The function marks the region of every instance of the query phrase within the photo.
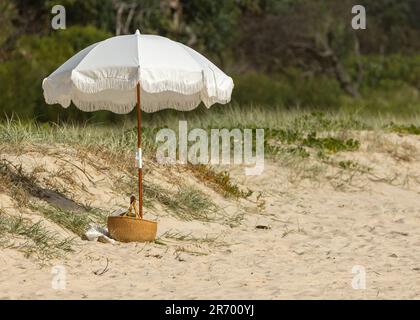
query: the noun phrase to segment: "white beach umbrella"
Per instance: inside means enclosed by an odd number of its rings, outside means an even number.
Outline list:
[[[116,36],[89,46],[72,57],[44,80],[42,85],[44,92],[45,101],[49,104],[57,103],[66,108],[73,102],[80,109],[85,111],[108,110],[119,114],[129,113],[137,104],[138,138],[139,205],[140,218],[143,219],[142,206],[141,116],[140,109],[147,112],[154,112],[162,109],[169,108],[180,110],[192,110],[202,102],[208,107],[215,103],[226,103],[230,101],[233,84],[233,80],[207,59],[196,51],[182,44],[163,37],[151,35],[143,35],[137,30],[134,35]]]

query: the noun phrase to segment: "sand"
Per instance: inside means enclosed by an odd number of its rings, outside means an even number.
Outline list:
[[[165,239],[165,245],[154,243],[107,244],[78,240],[78,249],[66,257],[41,264],[32,258],[26,258],[16,249],[0,249],[0,299],[263,299],[418,299],[420,295],[420,231],[419,184],[415,181],[420,165],[417,152],[420,143],[417,137],[388,136],[386,142],[394,141],[399,146],[405,143],[411,145],[410,159],[403,160],[378,143],[375,138],[367,135],[360,151],[339,155],[344,159],[354,159],[370,165],[372,172],[367,175],[356,175],[341,186],[335,170],[307,179],[296,174],[296,168],[285,167],[280,161],[266,159],[265,170],[261,176],[245,177],[241,167],[228,167],[234,179],[240,186],[250,188],[255,192],[248,200],[227,199],[182,170],[174,171],[168,181],[178,177],[187,181],[209,194],[228,215],[244,215],[240,225],[230,226],[219,221],[183,221],[163,212],[159,207],[146,212],[146,218],[158,220],[158,237],[169,231],[190,235],[190,240]],[[102,187],[101,200],[92,204],[111,209],[127,200],[113,191],[111,179],[91,171],[95,184],[87,180],[83,182],[95,196]],[[0,193],[0,209],[10,214],[23,214],[36,218],[37,212],[19,212],[6,190]],[[8,156],[14,162],[27,164],[30,157],[44,159],[49,167],[58,162],[46,153]],[[65,274],[64,285],[58,288],[53,270],[60,265]],[[356,277],[362,274],[351,272],[355,266],[366,273],[365,284],[354,287]],[[165,169],[157,169],[147,177],[164,183]],[[64,235],[69,233],[59,227],[50,227]]]

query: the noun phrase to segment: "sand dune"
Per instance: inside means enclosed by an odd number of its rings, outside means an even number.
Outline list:
[[[420,244],[420,219],[419,196],[420,186],[416,180],[420,167],[419,157],[420,143],[418,137],[389,135],[385,143],[394,143],[405,150],[388,149],[369,133],[362,133],[364,142],[359,151],[337,155],[341,159],[351,159],[370,167],[369,173],[352,172],[350,179],[348,172],[329,167],[315,174],[310,163],[285,166],[282,161],[266,159],[265,170],[261,176],[245,177],[241,167],[229,167],[234,181],[243,188],[250,188],[254,192],[249,198],[238,200],[226,198],[182,168],[163,168],[150,164],[146,181],[174,190],[181,182],[200,190],[216,202],[220,211],[206,221],[183,220],[158,203],[146,210],[146,217],[159,221],[158,243],[105,244],[77,239],[76,251],[62,258],[55,258],[41,264],[36,258],[27,258],[16,248],[1,248],[0,262],[0,299],[34,299],[53,298],[96,299],[100,298],[157,299],[171,298],[184,299],[323,299],[327,298],[350,299],[416,299],[420,297],[420,254],[416,249]],[[77,203],[87,204],[108,211],[125,205],[127,198],[116,189],[116,179],[121,173],[103,164],[95,168],[74,156],[71,168],[56,156],[55,146],[49,146],[42,152],[30,150],[17,154],[6,153],[1,156],[29,173],[43,162],[48,170],[38,172],[39,186],[64,186],[69,197]],[[72,233],[51,222],[33,209],[19,207],[9,190],[2,188],[0,192],[0,214],[22,215],[35,221],[42,220],[49,228],[64,238]],[[356,274],[351,272],[354,266],[362,266],[366,273],[366,289],[353,289],[352,282]],[[54,289],[52,268],[57,265],[65,267],[65,289]],[[70,185],[65,177],[51,174],[64,166],[70,171],[76,183]],[[401,159],[406,149],[411,151]],[[74,167],[84,168],[85,173]]]

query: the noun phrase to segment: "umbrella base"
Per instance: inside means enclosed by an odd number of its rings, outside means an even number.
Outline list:
[[[109,233],[111,237],[116,240],[122,242],[145,242],[154,241],[156,237],[157,227],[157,222],[132,217],[122,216],[124,217],[116,216],[108,217],[107,224]]]

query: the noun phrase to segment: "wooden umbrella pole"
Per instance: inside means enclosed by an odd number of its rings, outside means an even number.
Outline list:
[[[143,198],[142,181],[142,160],[141,139],[141,118],[140,97],[140,83],[138,83],[137,86],[137,118],[138,140],[138,155],[137,153],[138,159],[138,164],[139,194],[139,211],[140,219],[143,219],[143,209],[142,202]]]

